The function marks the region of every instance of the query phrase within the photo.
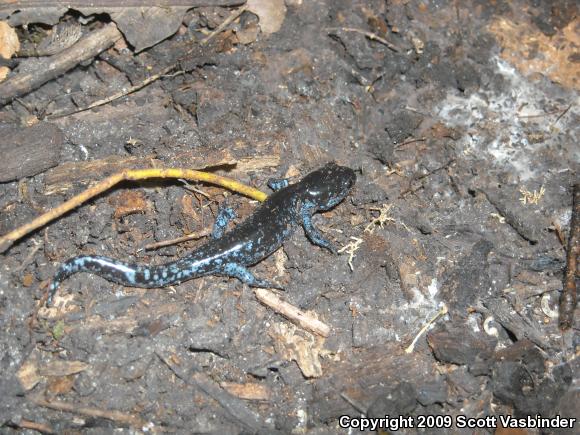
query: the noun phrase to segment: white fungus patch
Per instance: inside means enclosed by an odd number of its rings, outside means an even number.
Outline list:
[[[577,128],[572,124],[575,117],[580,115],[580,98],[571,92],[566,99],[571,106],[567,114],[555,123],[559,113],[545,114],[548,108],[558,106],[564,110],[564,103],[547,99],[545,89],[547,85],[543,80],[532,81],[524,77],[508,63],[497,57],[494,60],[497,67],[496,72],[504,78],[507,84],[503,93],[499,93],[483,90],[465,97],[457,94],[450,94],[437,108],[438,116],[448,125],[467,129],[462,141],[464,154],[480,155],[484,153],[493,158],[499,166],[504,166],[514,171],[519,176],[521,181],[537,178],[539,169],[537,153],[549,147],[558,144],[558,136],[561,131],[571,131]],[[533,142],[529,140],[530,135],[541,135],[541,139]]]

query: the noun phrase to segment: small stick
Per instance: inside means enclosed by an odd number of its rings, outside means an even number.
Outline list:
[[[411,185],[416,181],[418,181],[430,176],[444,169],[448,168],[451,164],[455,162],[455,157],[443,165],[437,168],[430,170],[426,173],[416,177],[412,179],[409,183],[409,187],[399,195],[399,198],[404,198],[407,194],[411,193],[415,193],[415,192],[423,187],[422,185],[415,189],[412,189]]]
[[[330,333],[330,327],[324,323],[285,301],[274,293],[268,290],[259,288],[254,290],[256,296],[259,301],[281,314],[297,325],[307,330],[324,337],[328,337]]]
[[[420,138],[414,138],[404,142],[400,144],[395,145],[394,149],[397,150],[407,145],[418,142],[422,142],[426,141],[427,138],[426,137],[422,137]]]
[[[341,392],[340,396],[348,403],[360,413],[364,416],[366,414],[367,410],[361,403],[353,399],[343,392]]]
[[[267,194],[239,182],[233,179],[195,170],[172,168],[163,169],[159,168],[149,168],[151,169],[124,170],[105,179],[53,209],[39,216],[28,223],[14,230],[0,238],[0,253],[4,252],[18,240],[27,234],[45,225],[60,216],[77,207],[88,200],[106,191],[121,181],[134,181],[155,178],[170,178],[177,179],[181,178],[205,182],[221,186],[262,202],[267,198]]]
[[[179,179],[183,184],[184,182],[184,188],[189,191],[197,193],[209,199],[211,198],[210,195],[200,189],[197,188],[191,185],[186,181],[188,180]]]
[[[96,418],[103,418],[136,428],[141,429],[147,425],[147,422],[136,416],[118,411],[111,411],[88,407],[78,407],[77,405],[59,401],[51,401],[51,402],[38,398],[33,398],[32,400],[36,405],[56,410],[79,414]]]
[[[94,57],[111,46],[123,36],[114,23],[110,23],[95,31],[80,40],[69,48],[47,59],[46,63],[41,67],[35,68],[32,72],[19,74],[8,79],[0,84],[0,107],[10,102],[16,98],[24,95],[39,87],[45,83],[63,74],[83,62]]]
[[[180,243],[191,240],[199,239],[207,236],[211,234],[211,230],[205,230],[193,233],[180,237],[172,239],[149,244],[142,249],[147,250],[152,250],[167,246],[168,246]]]
[[[344,27],[345,28],[333,28],[327,29],[331,31],[341,30],[347,32],[353,32],[361,34],[365,36],[371,40],[375,40],[381,43],[386,46],[393,51],[398,52],[399,50],[395,45],[383,38],[374,33],[366,31],[361,29]]]
[[[552,127],[559,122],[560,119],[565,116],[567,112],[571,109],[572,105],[571,103],[556,119],[550,126],[551,127]]]
[[[560,112],[561,109],[557,109],[549,112],[546,112],[542,114],[519,115],[517,115],[518,118],[523,119],[540,118],[550,116]],[[567,112],[567,108],[564,113]]]
[[[443,304],[443,307],[424,325],[413,340],[411,344],[404,351],[409,354],[413,352],[416,344],[421,335],[425,333],[427,330],[438,318],[447,314],[448,310],[447,306]]]
[[[129,88],[118,92],[109,96],[109,97],[96,101],[84,107],[70,111],[70,110],[59,112],[58,111],[51,114],[46,117],[48,119],[55,119],[72,115],[73,114],[79,113],[104,105],[135,92],[164,76],[172,70],[177,67],[177,64],[173,64],[163,69],[158,73],[145,79],[140,83]],[[184,73],[182,70],[174,74],[179,75]]]
[[[230,15],[211,33],[200,42],[200,45],[204,45],[208,43],[211,39],[224,30],[224,28],[232,22],[237,18],[244,12],[247,10],[247,4],[241,7],[232,11]]]
[[[22,418],[15,426],[26,429],[30,429],[39,432],[49,434],[56,434],[57,432],[52,429],[49,425],[28,420]]]
[[[577,302],[577,294],[576,281],[578,262],[578,255],[580,252],[580,183],[576,183],[573,188],[573,203],[567,254],[566,271],[563,281],[563,289],[560,297],[559,306],[559,323],[560,329],[564,331],[568,329],[572,326],[574,318],[574,313]]]

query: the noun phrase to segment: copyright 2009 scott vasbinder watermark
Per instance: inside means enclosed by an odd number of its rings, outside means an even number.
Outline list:
[[[365,431],[375,431],[381,429],[395,432],[401,429],[429,429],[462,428],[474,429],[479,428],[494,429],[500,427],[509,428],[544,429],[574,428],[577,422],[577,418],[562,417],[558,415],[548,418],[537,415],[521,418],[505,415],[478,417],[468,417],[464,415],[425,415],[392,417],[387,415],[381,418],[353,417],[344,415],[339,418],[339,426],[345,429],[350,428]]]

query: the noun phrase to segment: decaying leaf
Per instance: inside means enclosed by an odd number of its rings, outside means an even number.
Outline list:
[[[270,34],[277,32],[281,27],[284,21],[286,13],[286,8],[284,0],[247,0],[247,9],[258,16],[260,27],[263,33]]]

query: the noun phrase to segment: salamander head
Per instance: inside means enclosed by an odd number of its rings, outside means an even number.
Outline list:
[[[304,187],[304,200],[312,203],[320,210],[328,210],[340,203],[347,195],[356,182],[356,176],[353,170],[347,167],[340,166],[332,162],[319,169],[308,174],[301,182]]]

